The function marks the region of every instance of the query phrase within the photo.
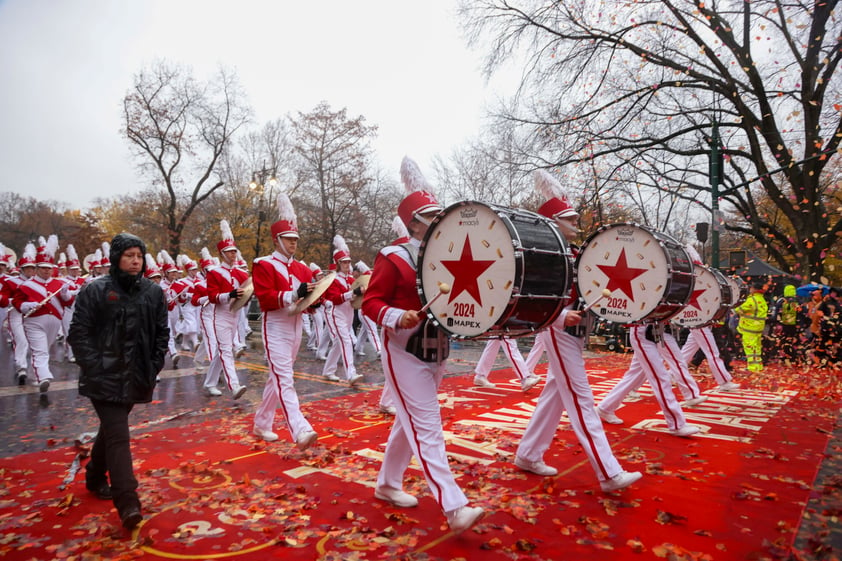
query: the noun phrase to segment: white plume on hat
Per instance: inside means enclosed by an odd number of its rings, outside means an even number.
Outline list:
[[[220,221],[220,226],[221,236],[223,240],[234,240],[234,236],[229,223],[225,218]]]
[[[349,255],[351,254],[346,243],[342,236],[337,234],[333,239],[334,253],[338,251],[343,251]]]
[[[37,243],[37,248],[45,248],[46,246],[46,239],[42,236],[38,236]]]
[[[367,273],[371,271],[370,267],[368,267],[366,263],[361,260],[354,265],[354,269],[360,273],[363,274]]]
[[[65,253],[64,252],[60,252],[58,263],[67,263],[67,258]]]
[[[179,254],[176,258],[176,264],[177,264],[179,268],[184,268],[191,261],[189,257],[185,254]]]
[[[166,250],[160,250],[158,254],[158,262],[160,266],[169,265],[174,266],[175,262]]]
[[[204,261],[212,261],[212,257],[207,247],[202,247],[200,251],[200,259]]]
[[[409,238],[409,233],[406,226],[399,216],[395,216],[392,222],[391,229],[397,238]]]
[[[7,251],[5,246],[1,241],[0,243],[0,261],[6,255]]]
[[[35,246],[32,242],[28,242],[25,246],[22,257],[29,259],[31,263],[34,263],[36,256],[36,250]]]
[[[289,197],[285,192],[281,192],[278,196],[277,202],[278,210],[278,218],[281,220],[287,220],[297,227],[297,217],[292,203]]]
[[[416,162],[409,157],[405,156],[402,161],[400,170],[401,178],[407,193],[411,193],[417,191],[424,191],[433,192],[433,187],[424,176]]]
[[[150,253],[146,253],[145,255],[146,269],[149,271],[158,269],[158,265],[155,260]]]
[[[556,198],[567,199],[566,194],[558,181],[550,174],[545,170],[539,169],[534,171],[535,187],[536,191],[546,200],[556,197]]]
[[[69,260],[74,260],[78,261],[78,257],[77,253],[73,244],[68,244],[66,248],[66,253]]]
[[[102,260],[102,250],[98,248],[98,249],[95,250],[94,255],[94,261],[98,262],[99,264]]]
[[[45,249],[46,254],[51,258],[55,256],[56,251],[59,246],[59,241],[57,235],[51,234],[48,238],[46,242]]]
[[[321,269],[316,263],[312,262],[311,262],[309,266],[310,270],[314,272],[319,271],[321,271]]]

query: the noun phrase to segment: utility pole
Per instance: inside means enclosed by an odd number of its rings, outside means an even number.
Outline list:
[[[720,143],[720,139],[718,123],[714,118],[712,125],[712,135],[710,141],[710,146],[709,177],[711,188],[711,207],[712,211],[710,236],[711,240],[711,268],[719,269],[719,234],[720,230],[719,215],[719,186],[722,180],[723,166],[723,157]]]

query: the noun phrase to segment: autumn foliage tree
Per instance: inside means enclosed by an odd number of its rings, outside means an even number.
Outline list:
[[[722,226],[755,239],[779,267],[793,268],[815,279],[824,275],[825,260],[842,234],[842,224],[824,187],[829,181],[827,164],[837,158],[842,132],[842,85],[837,71],[842,54],[838,0],[786,3],[776,0],[735,1],[665,0],[622,2],[592,0],[524,1],[504,0],[465,0],[460,11],[474,44],[487,50],[487,72],[492,73],[504,64],[514,64],[523,74],[518,94],[498,112],[500,118],[518,125],[521,150],[535,166],[555,169],[564,176],[577,177],[576,169],[589,165],[603,183],[643,193],[643,189],[666,193],[695,203],[710,216],[711,204],[708,167],[713,124],[717,122],[725,158],[725,178],[720,206],[737,216]],[[776,208],[775,219],[757,204],[763,198]]]

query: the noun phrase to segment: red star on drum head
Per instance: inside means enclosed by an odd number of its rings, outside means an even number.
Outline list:
[[[631,281],[638,277],[647,271],[647,269],[629,267],[626,259],[625,248],[622,248],[619,256],[615,265],[611,266],[598,264],[597,266],[608,278],[607,290],[613,291],[619,289],[629,298],[634,302],[634,294]]]
[[[496,261],[490,260],[474,260],[470,240],[470,236],[466,233],[466,237],[459,260],[442,260],[441,264],[454,276],[452,289],[449,298],[448,303],[452,302],[457,296],[463,292],[467,292],[476,301],[479,306],[483,306],[477,279]]]

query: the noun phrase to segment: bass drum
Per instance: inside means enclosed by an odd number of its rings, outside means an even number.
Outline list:
[[[749,286],[740,276],[730,276],[725,278],[731,287],[731,301],[730,306],[733,308],[743,303],[749,294]]]
[[[598,301],[591,310],[599,317],[617,323],[647,323],[670,319],[684,307],[692,294],[694,279],[692,262],[683,246],[669,235],[632,223],[619,223],[601,227],[588,238],[582,247],[576,263],[578,292],[588,306]],[[607,289],[609,295],[602,296]]]
[[[672,320],[680,326],[688,328],[698,328],[710,325],[722,319],[731,307],[732,297],[731,286],[725,276],[719,271],[703,265],[694,265],[695,281],[692,295],[688,303]]]
[[[472,201],[462,201],[449,206],[432,221],[419,250],[417,284],[422,303],[432,302],[427,313],[438,326],[451,336],[457,338],[519,337],[532,334],[553,322],[562,310],[572,282],[572,259],[565,239],[552,220],[531,212]]]

